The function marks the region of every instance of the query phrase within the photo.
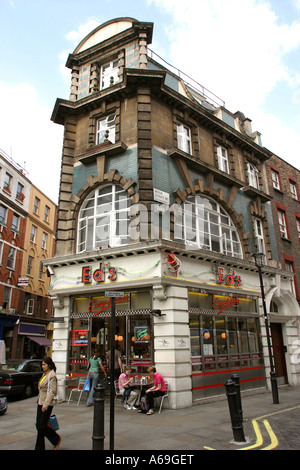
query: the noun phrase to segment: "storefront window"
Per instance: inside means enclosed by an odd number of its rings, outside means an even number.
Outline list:
[[[105,367],[107,363],[107,353],[111,348],[111,298],[100,296],[79,297],[73,298],[72,319],[70,338],[70,372],[82,373],[86,371],[88,360],[91,355],[97,349]],[[143,292],[125,293],[124,297],[115,299],[116,330],[115,335],[115,348],[121,351],[122,365],[131,364],[139,371],[148,367],[152,360],[152,352],[151,319],[149,311],[150,307],[150,292]]]

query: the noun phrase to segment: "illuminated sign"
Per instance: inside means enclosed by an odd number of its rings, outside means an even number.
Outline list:
[[[236,272],[231,269],[229,273],[224,273],[224,269],[222,268],[218,268],[218,283],[225,285],[238,287],[242,284],[241,278]]]
[[[212,307],[214,310],[218,309],[220,310],[216,313],[219,314],[230,307],[235,305],[239,305],[241,303],[240,302],[239,298],[230,298],[232,297],[226,298],[224,299],[215,297],[213,301]]]
[[[94,299],[89,302],[89,306],[88,311],[92,313],[95,316],[99,315],[102,312],[111,308],[112,302],[111,298],[103,298],[105,297],[101,298]],[[120,298],[116,298],[115,301],[116,304],[128,303],[129,301],[129,295],[125,293],[125,296]]]
[[[101,262],[99,268],[94,271],[91,270],[93,269],[89,266],[84,266],[82,269],[82,279],[81,279],[84,284],[90,284],[93,280],[98,283],[99,282],[105,282],[106,276],[107,274],[107,279],[111,281],[115,281],[117,277],[117,273],[116,268],[110,266],[109,264],[104,265]]]

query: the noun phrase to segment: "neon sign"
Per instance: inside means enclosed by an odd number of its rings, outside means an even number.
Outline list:
[[[112,281],[116,280],[117,276],[117,272],[116,268],[110,266],[109,264],[104,265],[101,262],[99,268],[94,271],[93,272],[90,266],[84,266],[82,269],[82,276],[81,280],[84,284],[88,284],[92,282],[93,279],[96,282],[104,282],[106,277],[106,273],[108,273],[107,279],[111,281]]]
[[[111,298],[108,299],[105,298],[101,299],[94,299],[89,302],[89,306],[88,311],[92,313],[93,313],[93,317],[98,315],[102,312],[111,308],[112,301]],[[127,294],[122,298],[115,298],[115,302],[116,304],[127,303],[129,302],[129,295]]]
[[[234,305],[238,305],[241,303],[240,302],[239,298],[226,298],[225,300],[221,300],[221,299],[216,297],[213,301],[212,308],[215,310],[219,308],[220,310],[216,313],[219,314],[228,308]]]
[[[226,285],[239,287],[240,286],[242,282],[241,278],[236,272],[231,269],[229,273],[228,274],[224,274],[224,269],[222,268],[218,268],[218,283],[222,284],[226,284]]]

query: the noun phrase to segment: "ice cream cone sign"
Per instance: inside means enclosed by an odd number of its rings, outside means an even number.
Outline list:
[[[177,272],[181,265],[181,263],[179,259],[173,254],[169,254],[168,257],[167,263],[170,270],[171,271],[176,273],[177,276]]]

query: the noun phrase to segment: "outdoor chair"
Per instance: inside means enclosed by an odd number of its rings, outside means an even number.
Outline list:
[[[77,388],[73,388],[71,391],[70,396],[69,394],[68,405],[70,402],[70,400],[73,392],[78,392],[79,394],[78,403],[77,401],[77,406],[79,405],[80,401],[83,391],[86,380],[86,377],[80,377],[79,380]]]
[[[165,398],[168,397],[168,382],[165,382],[165,384],[166,390],[165,395],[164,395],[160,397],[157,397],[161,399],[160,403],[159,414],[161,413],[162,405]]]

